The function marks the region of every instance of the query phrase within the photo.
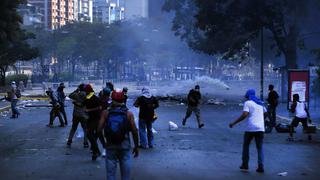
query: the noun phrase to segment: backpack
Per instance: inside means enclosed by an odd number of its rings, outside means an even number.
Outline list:
[[[129,131],[129,126],[127,114],[127,109],[125,108],[122,108],[118,109],[110,109],[108,115],[106,122],[105,128],[104,129],[104,133],[107,140],[107,142],[109,142],[112,144],[118,145],[122,143],[124,141],[126,133]]]
[[[154,111],[156,107],[155,106],[155,98],[153,96],[150,98],[142,97],[141,101],[141,105],[140,108],[143,109],[143,110],[147,115],[148,113],[147,117],[150,117],[146,119],[149,120],[153,121],[157,119],[157,116],[156,116]]]
[[[15,96],[16,94],[17,98],[21,98],[22,94],[21,96],[21,92],[20,89],[16,89]]]

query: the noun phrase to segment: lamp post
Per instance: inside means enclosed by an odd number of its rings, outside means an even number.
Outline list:
[[[261,54],[260,72],[260,96],[261,100],[265,99],[263,97],[264,92],[263,94],[264,90],[263,92],[264,86],[264,46],[263,48],[264,42],[263,32],[263,28],[262,26],[260,31],[261,35],[261,45],[260,49],[261,53],[260,56]]]

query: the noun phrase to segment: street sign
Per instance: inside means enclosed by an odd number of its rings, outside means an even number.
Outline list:
[[[310,74],[309,70],[288,70],[288,101],[287,108],[290,109],[290,107],[293,101],[293,95],[295,94],[299,94],[300,99],[298,99],[302,102],[305,102],[309,107],[309,92],[310,82],[310,78],[309,74]]]

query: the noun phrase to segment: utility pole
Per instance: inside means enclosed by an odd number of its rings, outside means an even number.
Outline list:
[[[263,27],[261,27],[261,47],[260,47],[261,52],[260,56],[261,55],[260,71],[261,74],[260,77],[260,87],[261,85],[260,89],[261,87],[260,92],[260,96],[261,100],[265,99],[263,97],[264,92],[263,94],[264,84],[264,45],[263,47],[264,43],[263,31]]]

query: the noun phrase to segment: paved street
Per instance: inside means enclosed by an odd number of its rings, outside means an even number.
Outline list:
[[[316,135],[310,143],[307,138],[298,128],[296,136],[298,140],[294,142],[286,142],[287,134],[279,134],[274,132],[265,136],[265,174],[259,174],[254,171],[257,167],[255,145],[251,145],[250,171],[246,173],[238,170],[241,160],[241,156],[243,132],[243,126],[237,126],[233,129],[228,129],[228,123],[238,117],[242,108],[234,105],[222,106],[202,106],[202,116],[205,123],[205,129],[197,129],[194,115],[187,123],[187,126],[176,131],[168,131],[168,121],[178,122],[179,127],[186,106],[176,105],[170,105],[162,103],[157,112],[159,118],[154,125],[157,131],[155,148],[151,150],[141,150],[139,158],[133,160],[132,179],[251,179],[317,179],[320,175],[320,153],[320,136]],[[49,116],[49,108],[37,108],[23,109],[21,119],[10,119],[0,116],[0,180],[15,179],[28,179],[32,180],[45,179],[105,179],[105,166],[103,158],[99,158],[96,162],[92,162],[89,151],[82,148],[82,138],[75,138],[71,148],[66,148],[66,138],[71,126],[72,105],[67,108],[69,120],[69,126],[62,128],[58,127],[58,120],[55,121],[56,128],[51,129],[46,127]],[[287,177],[281,177],[276,174],[288,171]]]

